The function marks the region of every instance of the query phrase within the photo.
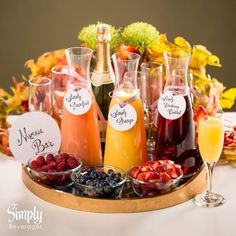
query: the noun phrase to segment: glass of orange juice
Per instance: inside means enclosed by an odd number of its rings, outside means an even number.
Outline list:
[[[205,165],[207,170],[208,182],[208,186],[206,192],[203,194],[198,195],[194,198],[194,202],[199,206],[204,207],[215,207],[223,204],[225,200],[224,197],[219,194],[212,192],[212,184],[213,170],[215,165],[219,159],[223,148],[224,136],[224,130],[223,113],[218,113],[212,116],[207,116],[207,118],[199,121],[198,132],[198,141],[200,153]]]

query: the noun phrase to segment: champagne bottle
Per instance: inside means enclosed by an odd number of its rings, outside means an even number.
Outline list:
[[[95,68],[91,77],[91,81],[94,94],[99,107],[106,121],[108,116],[109,106],[111,99],[109,95],[109,92],[113,91],[115,86],[115,77],[113,69],[111,64],[110,51],[110,47],[111,35],[109,26],[106,24],[97,24],[97,38],[96,61]],[[105,143],[106,129],[105,124],[103,124],[101,120],[99,120],[100,134],[102,144],[102,148],[104,149]]]

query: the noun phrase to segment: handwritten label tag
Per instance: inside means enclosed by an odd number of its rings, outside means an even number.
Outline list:
[[[137,120],[137,113],[135,109],[129,104],[126,105],[122,108],[117,104],[110,109],[108,116],[108,120],[111,126],[115,129],[121,131],[125,131],[131,129],[135,124]]]
[[[64,104],[67,110],[71,113],[75,115],[80,115],[84,114],[88,112],[92,104],[92,99],[90,94],[87,89],[83,88],[79,89],[81,90],[76,91],[72,90],[73,89],[68,90],[64,97]]]
[[[26,164],[29,159],[42,153],[49,152],[56,152],[59,150],[61,143],[61,137],[60,130],[56,122],[52,117],[45,113],[41,112],[29,112],[22,115],[15,121],[10,129],[9,141],[9,145],[12,152],[16,160]]]
[[[173,95],[173,93],[169,91],[162,94],[158,101],[158,110],[161,115],[165,118],[170,120],[174,120],[180,118],[184,113],[186,109],[186,102],[183,96],[184,95]]]

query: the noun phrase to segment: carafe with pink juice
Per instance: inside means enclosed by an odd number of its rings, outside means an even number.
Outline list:
[[[98,122],[98,118],[96,108],[96,102],[94,97],[89,79],[90,74],[89,71],[91,59],[93,52],[91,49],[80,47],[73,47],[75,48],[70,48],[65,51],[67,61],[69,68],[68,74],[67,91],[64,97],[64,101],[62,113],[61,128],[62,142],[61,147],[61,151],[78,155],[82,160],[84,165],[91,166],[97,166],[102,165],[102,158]]]

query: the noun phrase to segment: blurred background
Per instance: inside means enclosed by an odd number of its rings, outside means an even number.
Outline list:
[[[38,1],[26,0],[17,1],[13,0],[0,0],[0,87],[8,88],[12,82],[10,76],[15,75],[19,81],[23,73],[26,77],[29,72],[23,67],[26,60],[33,58],[35,59],[43,53],[52,50],[74,46],[78,46],[79,42],[77,38],[79,32],[83,26],[101,21],[118,27],[122,27],[136,21],[142,21],[147,22],[157,27],[158,31],[162,33],[166,33],[171,41],[175,36],[183,36],[192,44],[204,44],[214,54],[220,57],[223,68],[217,68],[213,67],[208,69],[209,73],[221,81],[227,87],[236,87],[235,68],[236,42],[235,44],[236,0],[200,0],[196,1],[180,0],[133,0],[125,1],[121,0],[117,1],[106,0],[92,1],[70,0],[42,0]],[[232,109],[236,112],[236,106]]]

